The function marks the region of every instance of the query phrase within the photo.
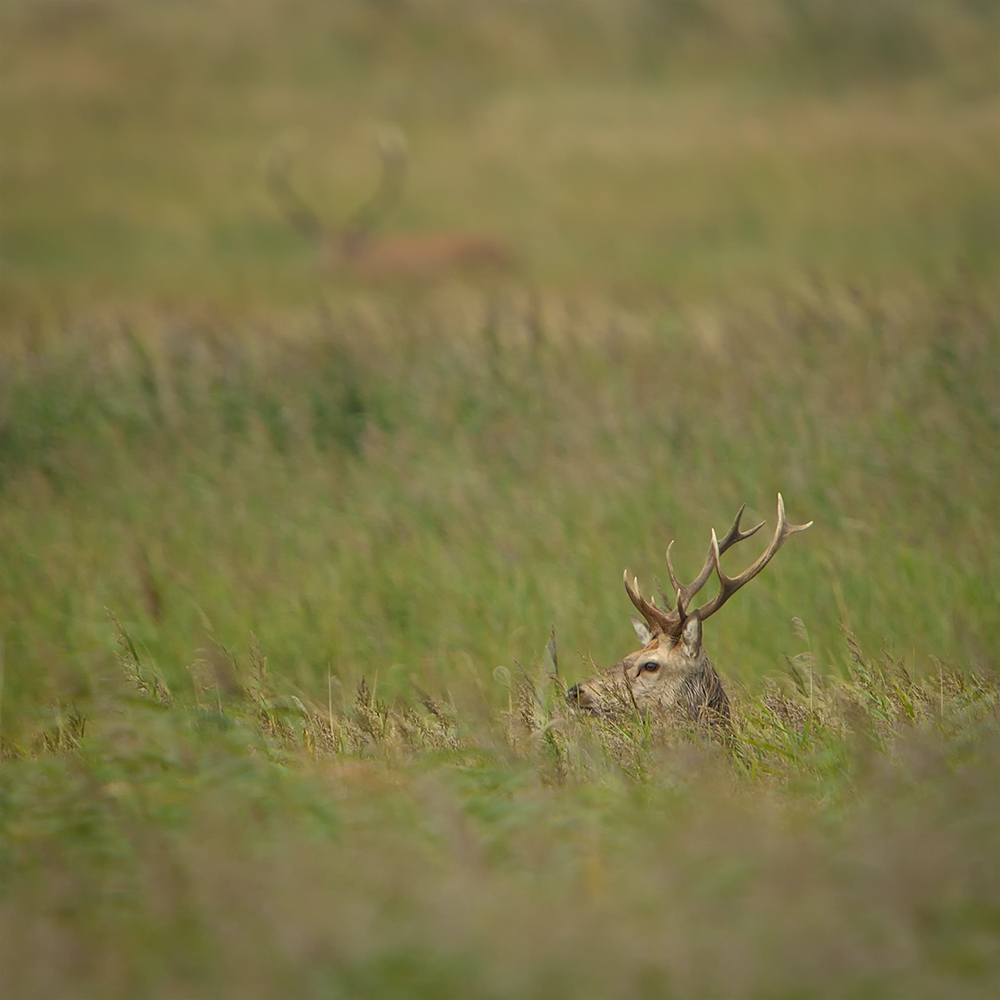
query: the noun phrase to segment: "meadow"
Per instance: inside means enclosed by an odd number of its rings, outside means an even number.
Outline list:
[[[925,0],[492,0],[253,0],[5,0],[0,16],[0,990],[5,997],[320,998],[987,998],[1000,988],[1000,530],[1000,212],[996,11],[990,3]],[[779,490],[793,521],[815,521],[705,627],[705,644],[734,702],[733,734],[721,740],[638,715],[580,718],[563,692],[635,648],[622,569],[653,589],[666,579],[665,546],[686,578],[741,505],[771,532]],[[294,151],[298,187],[333,226],[364,202],[379,178],[374,136],[388,122],[408,137],[409,182],[385,232],[489,232],[515,249],[518,266],[501,275],[372,282],[332,271],[268,198],[263,165],[277,142]],[[732,573],[764,549],[755,538],[725,558]]]

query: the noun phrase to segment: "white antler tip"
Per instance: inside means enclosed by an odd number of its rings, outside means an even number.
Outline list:
[[[716,533],[713,527],[712,531],[711,546],[712,557],[715,568],[721,582],[724,582],[725,578],[721,566],[721,552]]]
[[[405,134],[399,127],[388,124],[383,124],[376,130],[376,143],[380,151],[385,155],[393,157],[401,157],[407,155],[408,145]]]

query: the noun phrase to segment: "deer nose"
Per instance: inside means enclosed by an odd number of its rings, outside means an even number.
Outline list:
[[[567,690],[565,696],[566,699],[571,705],[579,707],[582,703],[582,697],[583,693],[581,684],[576,684]]]

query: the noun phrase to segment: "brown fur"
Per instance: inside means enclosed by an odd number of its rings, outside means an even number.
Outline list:
[[[729,726],[730,706],[722,682],[702,646],[700,620],[685,631],[686,635],[673,636],[667,633],[656,632],[643,647],[594,677],[570,689],[566,694],[570,704],[592,714],[608,714],[620,709],[636,710],[643,714],[669,716],[715,728]]]
[[[397,234],[380,237],[369,236],[361,240],[346,240],[335,233],[324,233],[325,256],[331,270],[351,273],[362,279],[375,280],[432,278],[483,271],[506,271],[514,267],[514,255],[510,248],[500,240],[491,236],[472,233],[439,232],[423,234]]]

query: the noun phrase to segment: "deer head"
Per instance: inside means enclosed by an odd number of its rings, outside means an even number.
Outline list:
[[[408,164],[408,150],[404,136],[395,129],[384,128],[376,138],[381,165],[380,179],[374,194],[337,229],[322,222],[319,215],[301,196],[292,180],[292,156],[287,144],[278,144],[268,155],[265,165],[265,177],[267,188],[289,223],[304,236],[338,245],[345,258],[358,254],[377,226],[400,199],[404,188]]]
[[[291,180],[291,158],[287,150],[278,147],[268,156],[265,172],[267,188],[289,223],[304,236],[318,243],[332,271],[365,279],[424,279],[477,270],[506,271],[513,267],[516,257],[505,243],[490,235],[447,231],[426,233],[377,235],[376,230],[400,200],[405,186],[409,160],[407,143],[402,133],[392,128],[383,128],[377,139],[381,168],[378,184],[373,195],[338,228],[327,226],[300,195]]]
[[[746,505],[742,505],[725,537],[718,539],[714,530],[702,570],[690,584],[678,583],[670,557],[672,541],[666,552],[667,569],[674,594],[674,608],[660,609],[652,597],[648,602],[642,595],[636,578],[630,585],[627,569],[623,578],[627,594],[641,617],[631,616],[642,647],[602,673],[568,690],[566,697],[570,704],[591,714],[605,714],[621,709],[677,715],[693,721],[726,726],[729,718],[729,702],[721,682],[703,648],[702,623],[719,610],[734,593],[760,573],[790,535],[809,528],[813,522],[798,525],[788,522],[780,492],[777,498],[777,524],[773,538],[763,554],[736,578],[726,575],[721,566],[721,555],[734,545],[754,535],[764,523],[742,532],[740,524]],[[721,584],[717,595],[697,608],[691,608],[691,602],[715,571]]]

